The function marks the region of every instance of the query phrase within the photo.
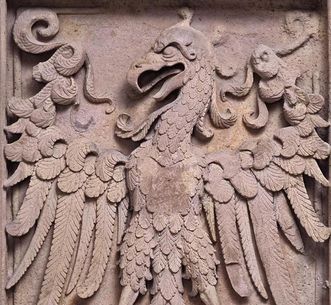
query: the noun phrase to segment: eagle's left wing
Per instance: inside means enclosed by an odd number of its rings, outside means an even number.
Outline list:
[[[285,95],[283,108],[286,119],[291,126],[285,127],[276,131],[273,138],[263,138],[251,140],[242,144],[238,151],[220,152],[213,153],[207,156],[209,166],[205,174],[205,192],[202,200],[212,237],[216,237],[215,223],[217,223],[218,235],[229,279],[235,291],[242,296],[250,295],[250,283],[246,275],[248,271],[252,282],[262,297],[267,299],[267,293],[259,271],[258,256],[260,257],[270,289],[277,305],[297,305],[298,303],[282,249],[279,233],[280,229],[296,250],[303,253],[304,247],[294,214],[310,237],[317,242],[322,242],[328,239],[331,231],[320,220],[309,197],[304,176],[309,176],[326,187],[330,184],[319,169],[318,160],[327,158],[330,152],[330,146],[318,136],[315,128],[328,126],[328,122],[324,121],[317,113],[322,107],[324,100],[319,94],[302,95],[298,87],[295,93]]]

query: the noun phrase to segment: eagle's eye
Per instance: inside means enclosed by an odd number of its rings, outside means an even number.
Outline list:
[[[261,58],[264,62],[268,62],[269,60],[269,55],[267,51],[264,51],[261,56]]]
[[[166,47],[163,51],[163,53],[164,57],[169,58],[173,57],[176,53],[176,48],[172,46],[170,46]]]

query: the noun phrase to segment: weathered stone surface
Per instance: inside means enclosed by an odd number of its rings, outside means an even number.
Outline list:
[[[48,1],[14,1],[9,5],[6,23],[10,50],[2,61],[8,60],[7,87],[2,87],[6,103],[7,123],[4,127],[8,143],[3,147],[8,166],[8,179],[2,181],[8,196],[8,207],[1,210],[3,231],[0,256],[5,258],[1,276],[5,292],[1,297],[2,303],[15,305],[110,304],[130,305],[137,304],[271,304],[280,305],[327,304],[327,242],[331,231],[326,225],[327,195],[326,161],[331,151],[327,142],[328,107],[324,102],[328,94],[327,20],[323,3],[284,1],[269,6],[263,1],[249,1],[240,7],[239,2],[196,2],[185,8],[178,1],[113,2],[97,1],[98,8],[90,8],[90,1],[70,4],[59,1],[55,10]]]

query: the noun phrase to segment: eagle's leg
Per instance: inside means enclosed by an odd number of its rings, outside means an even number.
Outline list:
[[[200,297],[204,304],[207,305],[221,305],[216,289],[216,287],[211,285],[208,285],[205,289],[204,291],[200,292]]]
[[[184,263],[187,274],[192,281],[192,293],[194,294],[199,293],[201,298],[205,305],[219,305],[221,304],[215,287],[217,283],[216,266],[219,263],[215,255],[215,250],[209,237],[208,234],[202,226],[199,215],[193,215],[191,214],[186,217],[184,224],[184,228],[182,232],[183,237]]]
[[[123,287],[120,298],[119,303],[119,305],[133,305],[135,302],[139,294],[139,291],[134,291],[129,284],[128,286]]]
[[[151,215],[145,211],[147,210],[141,210],[140,212],[133,215],[129,226],[123,239],[120,251],[121,284],[123,288],[120,299],[119,305],[133,305],[135,302],[139,294],[144,294],[147,292],[146,281],[152,280],[152,275],[150,270],[152,253],[155,246],[154,236],[155,234],[154,229],[151,223]]]

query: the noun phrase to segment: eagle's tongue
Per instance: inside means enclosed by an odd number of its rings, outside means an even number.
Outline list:
[[[180,73],[172,77],[165,81],[160,89],[153,97],[156,101],[158,101],[162,100],[167,97],[170,93],[179,88],[183,85],[183,77],[182,73]]]

